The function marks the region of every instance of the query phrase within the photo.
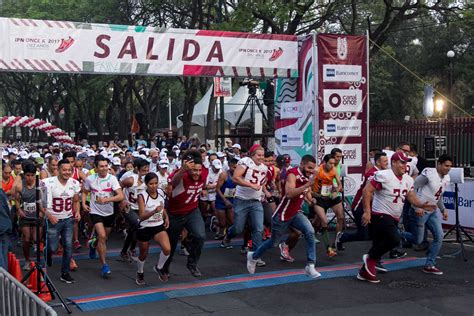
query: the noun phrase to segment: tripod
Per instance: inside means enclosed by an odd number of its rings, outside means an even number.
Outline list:
[[[238,127],[248,107],[250,106],[250,126],[253,127],[255,126],[255,106],[257,106],[262,115],[264,120],[267,121],[267,118],[265,114],[262,106],[259,101],[257,96],[256,95],[256,89],[254,86],[253,88],[249,86],[249,97],[248,97],[244,107],[241,112],[235,125],[237,127]]]
[[[29,277],[36,271],[37,281],[36,279],[37,288],[32,290],[35,294],[39,296],[42,292],[41,284],[41,280],[43,279],[47,288],[51,295],[52,299],[55,299],[55,295],[57,296],[63,306],[70,315],[72,312],[68,305],[66,303],[63,298],[54,285],[41,265],[40,236],[41,219],[40,218],[40,202],[41,204],[39,181],[39,175],[36,175],[36,184],[35,182],[36,190],[36,243],[37,253],[36,260],[33,267],[30,270],[23,278],[20,283],[24,284],[28,281]]]
[[[461,253],[464,261],[468,261],[467,260],[465,252],[464,241],[470,240],[469,241],[473,242],[472,238],[465,230],[460,224],[459,218],[458,199],[458,185],[459,184],[455,183],[455,193],[454,191],[455,197],[455,225],[448,230],[444,236],[444,240],[451,232],[455,231],[456,233],[456,238],[451,240],[446,240],[444,241],[453,242],[459,242],[461,246],[461,249],[450,256],[454,256],[460,253]],[[461,235],[464,234],[467,239],[466,239]]]

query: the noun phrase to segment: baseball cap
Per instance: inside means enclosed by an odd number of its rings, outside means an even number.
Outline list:
[[[36,157],[35,160],[35,161],[37,164],[41,164],[41,165],[45,163],[44,158],[40,157]]]
[[[394,153],[391,158],[391,161],[396,161],[411,162],[412,160],[407,154],[402,151],[398,151]]]
[[[218,159],[214,159],[212,162],[213,167],[217,169],[221,169],[222,168],[222,164],[220,160]]]
[[[232,148],[236,148],[240,150],[241,149],[241,145],[239,144],[236,144],[232,145]]]
[[[159,162],[159,166],[162,167],[168,167],[169,165],[169,161],[166,159],[161,159]]]
[[[34,152],[30,154],[30,157],[35,159],[40,157],[40,154],[38,152]]]
[[[225,156],[225,154],[219,151],[219,152],[216,153],[218,158],[224,158]]]
[[[119,157],[114,157],[112,160],[112,165],[116,166],[120,166],[121,165],[121,161]]]

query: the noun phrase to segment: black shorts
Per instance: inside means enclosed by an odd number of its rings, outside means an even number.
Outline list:
[[[341,203],[341,196],[340,198],[339,196],[334,199],[328,198],[324,198],[320,197],[316,199],[316,205],[320,206],[322,208],[326,211],[333,206],[337,205],[337,204]]]
[[[90,217],[91,221],[93,224],[94,225],[98,223],[103,223],[103,226],[109,228],[113,226],[115,220],[115,216],[114,214],[107,216],[103,216],[95,214],[90,214]]]
[[[36,219],[34,218],[20,218],[18,222],[19,227],[35,227],[36,225]]]
[[[152,239],[153,239],[155,235],[166,230],[163,224],[158,226],[148,227],[141,228],[137,230],[137,240],[143,242],[148,242]]]

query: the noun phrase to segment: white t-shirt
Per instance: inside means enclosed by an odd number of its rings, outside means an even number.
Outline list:
[[[156,172],[156,173],[158,177],[158,182],[159,188],[165,191],[166,187],[167,189],[168,183],[169,174],[170,173],[166,172],[165,175],[161,175],[161,173],[160,172]]]
[[[114,211],[113,206],[113,202],[105,203],[100,204],[96,202],[98,198],[109,198],[113,196],[116,190],[120,189],[120,185],[116,177],[110,174],[101,179],[97,173],[96,174],[88,176],[84,182],[84,188],[91,192],[90,206],[91,210],[90,214],[94,214],[102,216],[108,216],[113,215]]]
[[[140,193],[144,200],[145,206],[145,210],[144,208],[145,213],[154,212],[161,204],[164,208],[165,201],[164,200],[164,192],[159,188],[158,193],[156,199],[151,197],[146,190]],[[148,220],[141,221],[139,229],[147,227],[154,227],[159,226],[164,224],[163,215],[163,211],[161,211],[146,219]]]
[[[450,182],[450,175],[445,175],[442,179],[435,168],[425,168],[420,175],[420,177],[427,177],[427,183],[421,187],[417,188],[417,195],[422,201],[426,201],[431,202],[436,204],[439,200],[443,193],[447,188]]]
[[[414,189],[413,185],[415,180],[405,173],[401,178],[398,178],[390,168],[386,170],[377,171],[371,181],[372,185],[378,190],[374,194],[372,206],[372,212],[385,214],[389,215],[398,220],[401,216],[405,200],[407,194]]]
[[[409,176],[415,176],[419,174],[419,171],[416,165],[417,165],[418,159],[417,157],[409,157],[412,159],[411,162],[409,162],[407,163],[406,172]]]
[[[46,205],[47,211],[58,219],[65,219],[73,216],[73,202],[74,196],[80,193],[81,189],[79,181],[69,178],[66,185],[61,184],[57,176],[44,179],[39,183],[46,188]]]
[[[238,165],[243,167],[246,169],[243,175],[244,179],[254,184],[258,184],[262,186],[265,182],[268,168],[265,164],[256,165],[254,161],[250,157],[246,157],[239,160]],[[245,187],[237,185],[236,188],[236,197],[240,199],[247,200],[260,200],[263,193],[261,189],[257,191],[249,187]]]
[[[216,173],[214,172],[212,168],[210,168],[208,174],[206,182],[206,185],[210,185],[217,184],[220,175],[222,171],[222,169],[221,169]],[[207,194],[206,196],[202,196],[201,199],[203,201],[215,201],[216,199],[216,188],[207,190]]]
[[[124,174],[120,179],[120,181],[123,181],[128,178],[131,177],[133,178],[133,186],[124,188],[124,193],[126,201],[129,203],[131,209],[134,210],[138,210],[138,206],[137,201],[138,195],[146,189],[146,185],[142,182],[141,186],[138,183],[138,174],[134,173],[133,171],[129,171]]]

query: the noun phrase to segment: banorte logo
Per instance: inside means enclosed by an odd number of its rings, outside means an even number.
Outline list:
[[[74,40],[70,35],[68,39],[61,39],[61,42],[59,46],[55,51],[57,53],[61,53],[65,51],[72,46],[75,40]]]
[[[283,53],[283,50],[280,46],[277,51],[277,49],[274,49],[274,50],[270,58],[269,57],[269,61],[274,61],[278,59]]]

